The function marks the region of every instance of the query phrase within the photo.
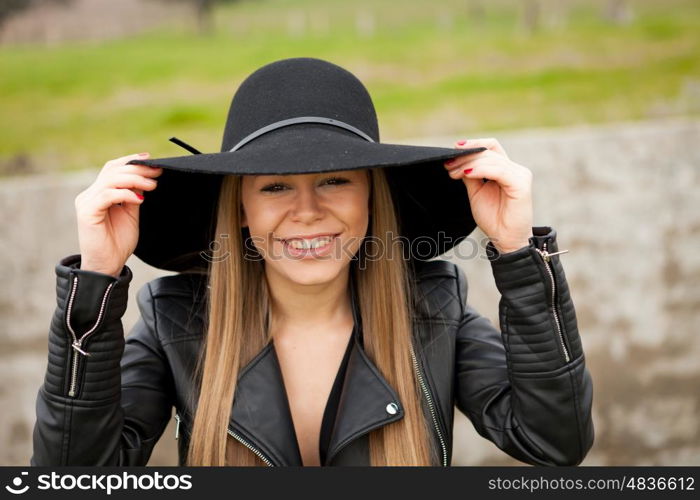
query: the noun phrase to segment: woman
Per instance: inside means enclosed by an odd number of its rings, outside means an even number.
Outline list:
[[[351,73],[331,63],[313,58],[291,58],[267,64],[248,77],[233,96],[220,153],[204,154],[173,138],[195,155],[151,160],[148,154],[126,156],[107,163],[94,183],[75,198],[81,254],[68,256],[56,266],[58,303],[50,331],[48,370],[38,396],[32,465],[145,465],[175,408],[181,465],[450,465],[454,406],[469,417],[478,432],[512,457],[537,466],[580,464],[593,443],[592,384],[585,363],[574,310],[552,227],[532,226],[531,171],[510,160],[495,139],[459,141],[455,149],[380,144],[375,111],[366,89]],[[499,330],[467,304],[467,279],[459,267],[444,260],[432,260],[468,236],[477,224],[489,238],[486,248],[501,297]],[[125,263],[132,252],[150,265],[179,273],[153,280],[137,293],[141,317],[125,341],[121,323],[132,273]]]

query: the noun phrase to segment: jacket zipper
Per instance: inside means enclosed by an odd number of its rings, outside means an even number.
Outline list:
[[[266,457],[256,448],[247,441],[234,432],[228,427],[227,432],[229,434],[240,442],[254,453],[269,466],[273,466],[272,462]],[[178,413],[175,413],[176,426],[175,431],[175,439],[179,439],[179,433],[181,418]]]
[[[97,327],[100,323],[105,309],[106,301],[110,291],[113,287],[115,282],[110,283],[104,293],[98,316],[94,325],[79,338],[77,336],[71,325],[70,319],[74,298],[77,291],[78,281],[78,276],[74,275],[73,280],[73,284],[67,308],[66,319],[66,324],[68,329],[71,334],[73,341],[71,346],[74,350],[72,358],[71,375],[71,381],[68,396],[72,397],[76,397],[77,387],[78,355],[82,354],[87,357],[90,354],[82,349],[82,344],[86,339]]]
[[[551,282],[552,313],[556,326],[560,342],[564,355],[565,360],[568,364],[570,360],[570,356],[565,344],[564,337],[561,328],[561,322],[557,305],[556,284],[552,267],[551,258],[552,256],[568,252],[568,250],[563,250],[558,252],[550,253],[547,250],[547,242],[544,242],[542,250],[536,247],[535,248],[542,258],[545,263],[545,267],[549,275]]]
[[[411,347],[411,353],[414,369],[418,378],[421,387],[428,403],[434,427],[438,436],[440,442],[442,454],[442,463],[443,467],[447,467],[447,454],[446,447],[443,436],[438,424],[435,410],[432,398],[419,369],[417,360],[412,345]]]
[[[273,466],[274,465],[271,460],[264,456],[262,452],[229,428],[227,428],[228,434],[235,438],[254,453],[264,462],[269,466]]]

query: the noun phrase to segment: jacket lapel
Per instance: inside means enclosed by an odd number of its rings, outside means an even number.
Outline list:
[[[377,428],[403,418],[404,414],[403,408],[396,392],[381,374],[376,366],[367,356],[360,342],[359,334],[355,334],[355,338],[350,355],[335,422],[328,449],[325,465],[332,462],[333,458],[345,445]],[[366,457],[368,466],[370,457]]]
[[[229,427],[258,449],[276,465],[302,465],[302,461],[281,371],[272,340],[248,364],[239,377],[234,398]]]

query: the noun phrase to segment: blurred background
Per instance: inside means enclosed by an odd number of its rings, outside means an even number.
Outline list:
[[[73,198],[93,181],[106,160],[146,150],[154,157],[186,154],[166,139],[175,135],[205,152],[218,152],[230,100],[241,81],[256,68],[280,58],[304,56],[323,58],[347,68],[363,81],[375,102],[383,142],[452,146],[455,140],[496,136],[513,160],[533,170],[535,223],[555,228],[567,276],[594,385],[595,445],[582,465],[700,465],[700,190],[700,2],[693,0],[406,0],[399,3],[383,0],[236,0],[1,0],[0,9],[0,259],[0,465],[28,465],[36,397],[46,369],[48,327],[56,304],[54,267],[62,257],[79,252]],[[498,292],[483,252],[484,235],[477,229],[470,240],[442,257],[463,266],[469,278],[469,301],[498,327]],[[520,465],[475,432],[468,419],[456,412],[453,465]],[[127,263],[134,273],[124,325],[127,333],[139,317],[134,295],[143,284],[167,273],[151,268],[132,256]],[[149,465],[177,464],[173,424],[159,441]]]

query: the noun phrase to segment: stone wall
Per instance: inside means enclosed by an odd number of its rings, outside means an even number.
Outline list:
[[[466,138],[496,135],[512,159],[530,168],[534,174],[535,225],[550,225],[557,230],[559,247],[570,251],[561,256],[576,308],[583,345],[594,382],[595,445],[582,465],[700,465],[700,392],[697,388],[700,380],[700,225],[699,197],[700,171],[700,120],[671,120],[549,130],[530,130],[507,133],[470,132]],[[75,174],[28,177],[0,180],[0,278],[0,443],[0,465],[28,465],[36,397],[46,369],[48,327],[56,304],[54,267],[60,258],[78,251],[73,199],[96,177],[96,169]],[[521,465],[476,433],[467,418],[456,412],[453,465]],[[478,257],[458,259],[469,277],[469,301],[496,326],[499,295],[482,251]],[[127,333],[139,318],[134,295],[145,282],[168,273],[156,271],[132,256],[127,263],[134,272],[129,305],[123,320]],[[154,450],[150,465],[176,465],[173,421]],[[451,146],[456,137],[401,141],[406,143]],[[463,245],[444,256],[450,261],[469,253]],[[484,236],[478,229],[472,236],[477,242]]]

